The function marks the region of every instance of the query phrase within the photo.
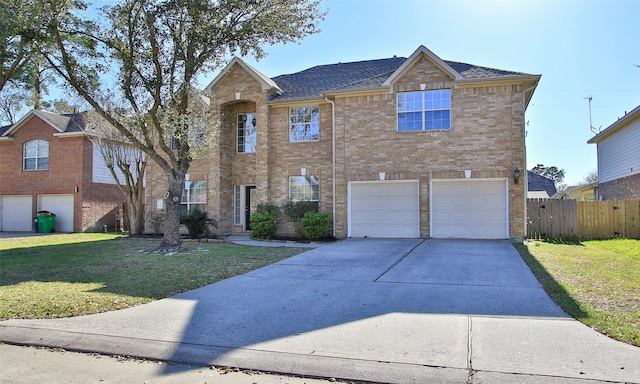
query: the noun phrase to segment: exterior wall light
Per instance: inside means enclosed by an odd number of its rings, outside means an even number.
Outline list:
[[[521,173],[521,169],[520,171],[518,167],[516,167],[513,171],[513,175],[514,183],[517,184],[518,184]]]

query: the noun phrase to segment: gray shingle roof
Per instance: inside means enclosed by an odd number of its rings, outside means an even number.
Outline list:
[[[403,57],[394,57],[392,58],[316,66],[296,73],[278,76],[273,78],[276,84],[283,90],[283,94],[272,97],[273,101],[322,97],[322,94],[329,91],[367,89],[381,86],[387,78],[407,60]],[[466,79],[473,80],[520,76],[529,76],[528,74],[484,67],[458,62],[444,61],[457,71]]]
[[[29,116],[38,116],[44,119],[55,128],[66,133],[82,132],[85,130],[87,123],[86,117],[84,113],[60,114],[39,110],[35,111],[30,111],[20,122],[16,123],[20,125],[23,120]],[[0,136],[5,135],[5,133],[16,125],[8,125],[0,128]]]
[[[64,132],[70,133],[73,132],[82,132],[86,127],[86,119],[83,113],[64,114],[60,114],[44,111],[38,111],[39,115],[40,114],[59,129]]]
[[[323,92],[340,89],[357,88],[367,88],[379,86],[404,62],[404,58],[385,59],[315,66],[297,73],[278,76],[273,79],[284,92],[278,96],[273,99],[278,100],[321,97]]]
[[[555,184],[553,180],[543,176],[535,173],[531,171],[527,171],[528,191],[545,191],[549,197],[556,195],[557,191]]]

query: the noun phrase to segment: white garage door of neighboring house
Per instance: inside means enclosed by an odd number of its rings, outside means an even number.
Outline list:
[[[502,239],[508,238],[508,207],[506,179],[498,179],[476,180],[462,179],[460,180],[432,180],[431,187],[431,237],[436,238]]]
[[[365,182],[349,182],[349,237],[409,238],[419,238],[419,184],[417,180],[410,181],[387,181]]]
[[[24,231],[28,232],[33,230],[32,195],[25,195],[23,196],[0,196],[0,231]]]
[[[74,195],[39,195],[39,211],[48,211],[53,213],[56,215],[55,222],[55,232],[73,232],[74,210]]]

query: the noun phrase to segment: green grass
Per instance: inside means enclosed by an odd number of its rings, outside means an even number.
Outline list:
[[[129,238],[111,234],[88,234],[61,234],[0,239],[0,320],[19,318],[23,319],[68,317],[110,311],[129,307],[164,298],[256,269],[302,252],[305,249],[253,247],[229,244],[184,242],[184,246],[191,251],[170,256],[151,252],[159,244],[159,240]]]
[[[640,240],[615,240],[584,241],[576,244],[569,244],[542,242],[530,243],[516,247],[552,299],[571,316],[604,334],[616,339],[640,347]]]

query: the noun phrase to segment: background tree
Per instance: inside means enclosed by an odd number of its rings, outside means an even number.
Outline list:
[[[23,109],[26,105],[26,101],[28,97],[28,94],[25,90],[10,83],[1,91],[0,100],[0,125],[8,124],[11,125],[15,124],[22,114]]]
[[[598,182],[598,173],[597,169],[595,169],[591,171],[583,178],[582,183],[584,185],[586,185],[596,183]]]
[[[50,34],[56,49],[41,45],[41,51],[54,69],[109,123],[160,167],[167,177],[164,236],[159,250],[168,250],[182,246],[179,233],[180,217],[180,202],[186,173],[193,159],[207,148],[207,137],[217,125],[207,120],[208,116],[194,115],[189,108],[191,99],[199,97],[192,90],[198,88],[197,78],[222,65],[234,54],[249,55],[259,58],[265,56],[264,45],[293,42],[318,31],[318,23],[325,16],[319,9],[319,0],[123,0],[102,9],[104,17],[100,26],[86,19],[79,20],[64,9],[57,8],[55,0],[49,0]],[[101,74],[103,83],[111,76],[116,81],[102,86],[95,82],[91,74]],[[77,7],[82,8],[84,4],[76,2]]]
[[[18,79],[33,60],[37,45],[45,44],[48,39],[45,30],[51,21],[52,14],[46,11],[46,3],[55,2],[58,9],[67,9],[73,6],[74,0],[2,0],[0,4],[0,55],[1,60],[0,69],[0,92],[9,81]]]
[[[564,169],[559,169],[555,166],[551,166],[547,167],[542,164],[538,164],[533,168],[531,170],[532,172],[548,178],[554,180],[557,186],[562,183],[564,179],[565,173]]]

